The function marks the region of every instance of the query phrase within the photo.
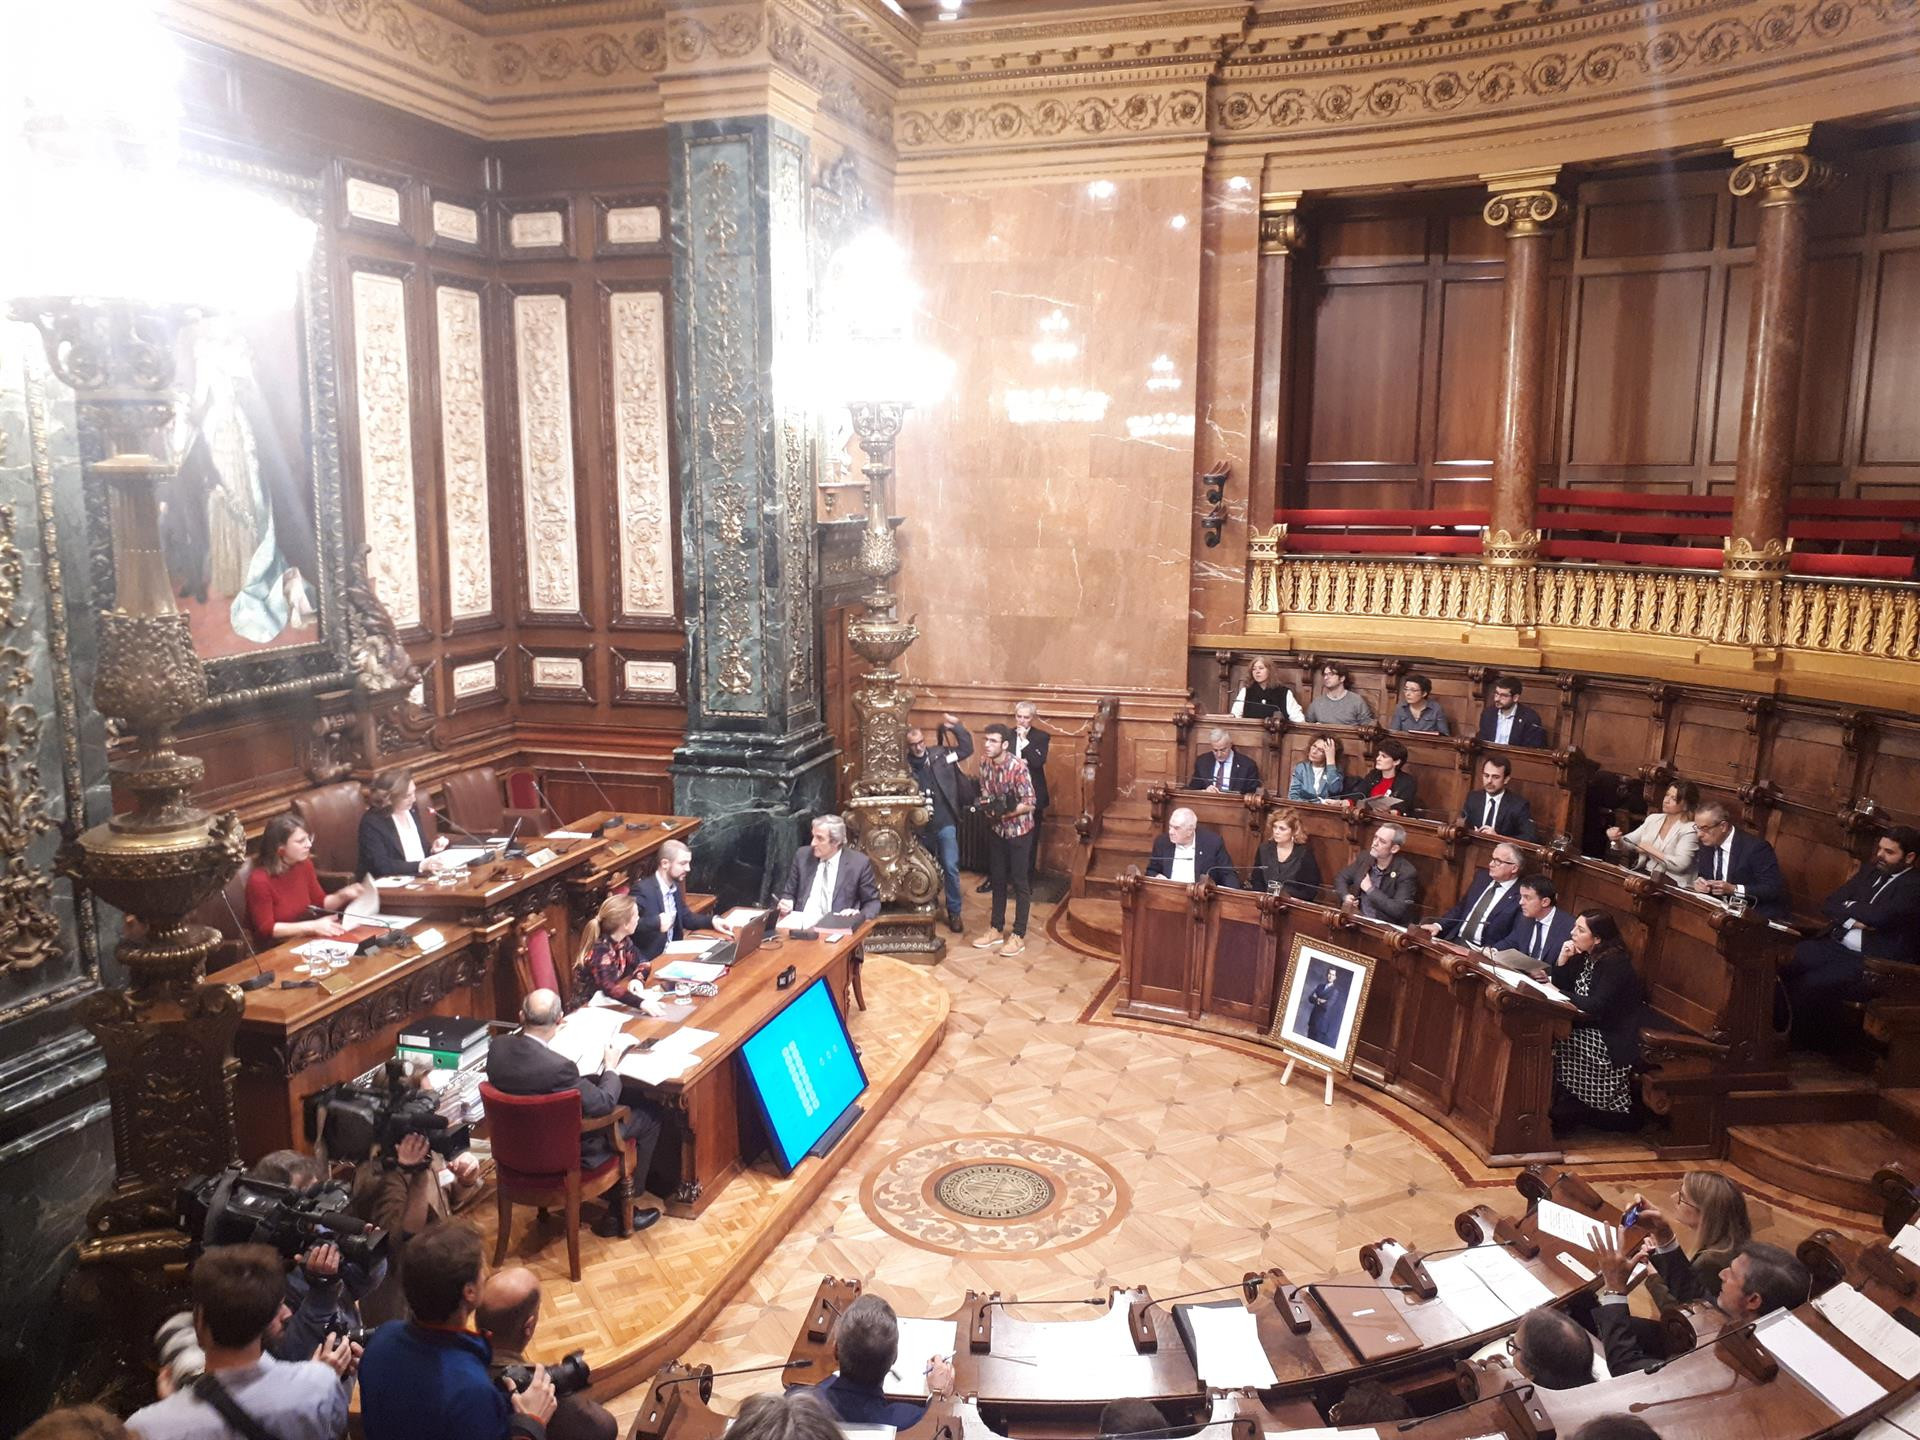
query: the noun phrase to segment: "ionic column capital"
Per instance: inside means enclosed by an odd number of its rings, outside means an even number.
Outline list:
[[[1505,231],[1509,238],[1542,233],[1559,217],[1563,209],[1561,197],[1554,187],[1561,167],[1553,166],[1519,171],[1484,174],[1479,177],[1488,187],[1490,197],[1483,208],[1483,218],[1488,224]]]
[[[1762,207],[1798,204],[1813,194],[1829,187],[1838,178],[1837,170],[1810,152],[1814,127],[1810,123],[1731,139],[1726,143],[1738,162],[1729,177],[1729,189],[1737,198],[1757,194]]]
[[[1303,249],[1306,243],[1306,232],[1298,210],[1304,191],[1278,191],[1263,193],[1260,200],[1259,225],[1259,248],[1262,255],[1287,255]]]

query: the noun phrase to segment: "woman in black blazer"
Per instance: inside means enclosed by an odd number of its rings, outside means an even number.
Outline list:
[[[1259,846],[1251,879],[1252,889],[1263,890],[1277,888],[1291,898],[1324,903],[1321,873],[1299,817],[1293,811],[1280,811],[1274,815],[1268,839]]]
[[[1568,1038],[1555,1042],[1552,1117],[1556,1133],[1571,1124],[1584,1123],[1615,1130],[1637,1128],[1633,1077],[1640,1061],[1639,1032],[1645,1018],[1645,992],[1614,918],[1606,911],[1595,909],[1581,912],[1550,973],[1551,982],[1581,1011]]]
[[[1403,816],[1412,815],[1417,797],[1417,784],[1406,768],[1410,752],[1400,740],[1389,737],[1381,740],[1376,748],[1375,767],[1350,785],[1346,797],[1351,803],[1389,811]]]
[[[447,847],[447,838],[436,834],[431,808],[416,805],[417,791],[410,769],[402,768],[379,773],[367,789],[368,810],[362,818],[358,830],[359,874],[376,877],[411,876],[442,867],[438,852]]]

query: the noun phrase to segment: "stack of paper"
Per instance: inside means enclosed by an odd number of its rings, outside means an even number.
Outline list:
[[[1440,1298],[1470,1332],[1502,1327],[1537,1306],[1551,1302],[1553,1293],[1504,1248],[1483,1245],[1452,1256],[1427,1261],[1428,1271],[1440,1289]]]
[[[1816,1309],[1848,1339],[1907,1380],[1920,1379],[1920,1338],[1896,1321],[1883,1309],[1846,1282],[1831,1288],[1812,1302]]]
[[[1793,1378],[1821,1397],[1836,1413],[1847,1416],[1871,1405],[1883,1397],[1886,1390],[1790,1311],[1778,1311],[1757,1322],[1753,1334]]]
[[[1226,1305],[1196,1305],[1179,1307],[1179,1313],[1189,1325],[1193,1343],[1195,1367],[1203,1383],[1210,1388],[1231,1389],[1246,1387],[1263,1388],[1277,1384],[1277,1377],[1259,1340],[1256,1317],[1238,1303]]]
[[[647,1051],[630,1051],[618,1065],[619,1073],[642,1083],[659,1084],[682,1075],[700,1061],[700,1046],[716,1038],[716,1033],[691,1026],[683,1026],[663,1037]]]
[[[626,1022],[627,1017],[617,1009],[589,1006],[574,1011],[563,1019],[555,1036],[549,1043],[549,1048],[573,1062],[584,1076],[600,1073],[607,1048]]]

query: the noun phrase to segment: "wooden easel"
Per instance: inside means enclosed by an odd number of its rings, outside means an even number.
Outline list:
[[[1331,1069],[1299,1056],[1289,1054],[1286,1064],[1282,1072],[1280,1083],[1284,1086],[1290,1083],[1297,1064],[1305,1070],[1323,1075],[1324,1079],[1323,1103],[1330,1107],[1333,1099],[1334,1075]]]

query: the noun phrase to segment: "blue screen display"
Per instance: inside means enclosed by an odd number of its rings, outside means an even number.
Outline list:
[[[780,1168],[786,1174],[866,1088],[867,1080],[824,976],[811,984],[782,1011],[742,1045],[740,1053],[748,1076],[755,1087]]]

